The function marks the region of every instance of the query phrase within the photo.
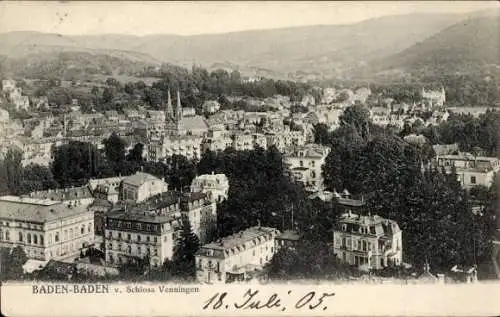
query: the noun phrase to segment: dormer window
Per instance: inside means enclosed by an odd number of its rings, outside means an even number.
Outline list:
[[[342,230],[345,231],[347,230],[347,225],[345,224],[342,225]]]

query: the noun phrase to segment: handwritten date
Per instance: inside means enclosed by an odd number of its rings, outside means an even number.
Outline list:
[[[274,293],[270,296],[261,296],[259,290],[248,289],[242,296],[231,299],[230,297],[232,297],[228,292],[216,293],[205,302],[203,308],[204,310],[209,309],[215,310],[222,309],[228,309],[233,307],[238,310],[243,309],[251,309],[255,310],[268,309],[280,309],[285,312],[286,308],[285,302],[291,302],[295,309],[300,309],[307,308],[310,310],[314,310],[318,308],[325,310],[327,309],[325,302],[327,298],[335,296],[335,293],[316,293],[315,291],[311,291],[301,296],[293,296],[291,291],[287,291],[287,296],[284,301],[279,294]]]

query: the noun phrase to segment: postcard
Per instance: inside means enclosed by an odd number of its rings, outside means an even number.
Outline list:
[[[0,309],[4,316],[472,316],[490,316],[500,312],[500,67],[500,10],[497,1],[429,2],[201,1],[150,1],[5,1],[0,4]]]

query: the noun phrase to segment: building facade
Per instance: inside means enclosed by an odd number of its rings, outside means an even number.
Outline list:
[[[52,259],[64,259],[78,256],[82,250],[94,244],[94,215],[85,206],[44,199],[24,198],[16,196],[2,196],[0,200],[0,246],[10,248],[21,245],[29,258],[44,261]]]
[[[451,173],[454,169],[457,175],[457,178],[463,188],[468,189],[477,186],[484,186],[489,188],[493,183],[496,174],[500,169],[500,160],[496,158],[492,157],[473,156],[473,155],[466,153],[455,155],[443,155],[437,156],[436,162],[439,167],[444,168],[445,172]]]
[[[190,188],[191,192],[201,192],[205,193],[209,196],[212,201],[217,202],[222,202],[228,198],[229,185],[229,181],[225,174],[213,174],[206,174],[198,176],[192,181]]]
[[[402,264],[403,255],[402,242],[402,232],[396,222],[391,220],[382,218],[378,216],[365,216],[353,213],[350,211],[342,215],[333,233],[333,244],[334,252],[342,262],[367,270],[372,269],[381,269],[388,266],[398,266]]]
[[[269,262],[276,251],[275,242],[275,238],[279,233],[278,229],[258,226],[253,227],[211,243],[202,246],[196,254],[196,269],[197,281],[201,283],[227,283],[236,280],[245,280],[258,270],[262,269],[265,264]]]
[[[308,191],[314,192],[323,190],[324,188],[322,172],[322,167],[330,150],[328,147],[316,144],[308,144],[301,147],[297,147],[284,155],[284,163],[286,166],[290,175],[295,181],[303,184]]]
[[[132,201],[137,202],[141,202],[151,197],[168,191],[168,184],[162,180],[152,175],[145,173],[141,172],[137,172],[136,174],[126,177],[122,182],[121,188],[122,198],[124,200]]]
[[[166,259],[171,259],[173,254],[173,250],[177,236],[177,232],[180,227],[179,219],[172,215],[164,215],[147,212],[142,213],[134,212],[128,212],[125,210],[116,210],[106,214],[105,221],[105,258],[106,264],[113,266],[118,266],[130,263],[136,263],[140,260],[146,260],[150,267],[160,267]]]

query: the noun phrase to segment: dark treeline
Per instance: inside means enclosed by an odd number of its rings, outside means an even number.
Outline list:
[[[417,125],[412,126],[405,125],[401,134],[403,137],[411,133],[422,134],[428,139],[431,144],[447,144],[458,143],[460,150],[477,154],[495,157],[500,156],[500,133],[500,111],[488,110],[483,114],[478,117],[462,114],[450,114],[448,120],[441,123],[437,126],[428,126],[428,127]]]
[[[167,65],[155,74],[158,80],[151,85],[146,85],[145,81],[129,82],[124,84],[113,78],[108,78],[104,85],[96,85],[88,92],[83,92],[75,87],[59,87],[57,82],[53,80],[47,82],[36,90],[36,95],[47,95],[50,103],[61,106],[70,104],[73,98],[78,99],[83,112],[114,110],[121,111],[125,108],[132,108],[145,104],[154,109],[158,109],[166,101],[168,88],[175,99],[177,90],[179,90],[183,106],[195,108],[198,113],[202,112],[202,103],[207,100],[218,100],[228,108],[231,108],[231,103],[227,104],[225,97],[232,96],[264,98],[271,97],[277,94],[290,97],[292,102],[301,100],[312,89],[308,84],[285,80],[276,80],[263,78],[257,81],[251,82],[244,81],[238,71],[229,72],[220,68],[210,72],[205,68],[194,66],[189,70],[183,67],[172,65]]]
[[[470,264],[487,262],[490,256],[491,240],[494,230],[494,217],[495,209],[491,207],[485,209],[481,215],[472,214],[472,203],[480,200],[481,204],[492,206],[496,200],[495,185],[489,191],[485,188],[478,188],[470,192],[463,190],[458,182],[455,174],[446,174],[439,170],[431,168],[425,168],[434,154],[429,144],[417,145],[406,142],[392,130],[379,128],[373,125],[366,111],[360,106],[349,107],[340,119],[340,127],[329,135],[322,126],[316,126],[316,140],[331,146],[331,151],[326,160],[323,170],[326,186],[330,189],[342,190],[346,188],[352,193],[366,196],[368,203],[367,211],[397,221],[403,231],[404,261],[420,266],[427,260],[435,270],[449,270],[454,264]]]

